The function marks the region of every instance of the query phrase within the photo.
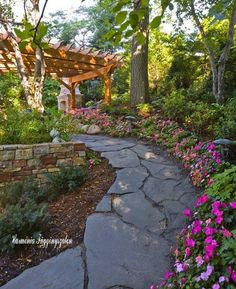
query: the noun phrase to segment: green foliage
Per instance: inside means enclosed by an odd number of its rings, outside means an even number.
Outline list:
[[[43,103],[46,109],[46,110],[52,108],[57,108],[57,98],[58,94],[59,96],[60,88],[59,82],[51,78],[47,77],[44,82],[43,95]]]
[[[31,23],[24,19],[23,24],[23,29],[16,28],[14,29],[16,34],[21,40],[19,44],[19,47],[22,51],[26,46],[26,45],[30,43],[33,48],[35,49],[39,46],[44,49],[50,48],[48,42],[43,41],[43,39],[46,35],[48,30],[48,26],[44,23],[42,22],[41,21],[37,27],[37,31],[36,28]]]
[[[202,102],[199,102],[190,104],[192,108],[193,113],[185,118],[185,124],[190,128],[194,130],[197,134],[202,135],[206,135],[214,137],[218,128],[218,121],[220,117],[221,117],[223,112],[223,108],[219,105],[215,104],[209,104]]]
[[[139,115],[146,116],[150,115],[152,113],[153,109],[152,105],[147,103],[143,103],[145,104],[138,104],[137,107],[136,106]]]
[[[164,98],[163,105],[163,110],[164,114],[174,120],[179,122],[183,122],[186,117],[186,116],[190,115],[191,111],[191,109],[188,103],[186,95],[185,95],[183,90],[178,90],[180,91],[174,91],[168,96]]]
[[[57,173],[51,174],[47,174],[47,177],[49,181],[50,190],[50,194],[54,199],[54,197],[66,192],[70,192],[78,190],[81,185],[82,185],[86,178],[86,168],[84,167],[61,167],[59,172]]]
[[[217,131],[217,135],[220,137],[224,137],[229,138],[235,140],[236,138],[236,116],[235,111],[236,103],[236,99],[235,97],[233,98],[228,100],[226,104],[223,109],[223,115],[219,120],[219,124],[220,124]]]
[[[236,245],[235,238],[231,237],[233,238],[224,238],[222,244],[221,248],[220,248],[219,252],[223,261],[224,266],[225,265],[234,264],[234,260],[236,255]],[[236,232],[236,230],[233,230],[232,233],[235,234]]]
[[[23,89],[20,83],[19,79],[15,73],[13,73],[9,72],[0,76],[0,106],[4,108],[9,107],[18,107],[22,106],[24,102],[23,99]]]
[[[99,155],[97,155],[99,154],[91,150],[87,149],[86,152],[86,159],[88,162],[89,166],[95,165],[95,166],[100,164],[101,163],[101,159]]]
[[[107,115],[116,116],[126,116],[131,115],[131,116],[135,115],[135,112],[128,107],[130,106],[120,104],[118,100],[115,100],[111,105],[103,103],[100,108],[101,108],[102,112],[109,114]]]
[[[26,110],[21,110],[13,108],[7,108],[0,116],[0,144],[30,144],[35,143],[50,142],[51,138],[49,134],[53,128],[57,129],[64,140],[69,140],[71,134],[79,132],[76,124],[77,120],[75,120],[69,115],[65,115],[57,111],[53,112],[52,110],[50,115],[43,116],[39,113],[35,111],[31,112]]]
[[[229,202],[236,199],[236,166],[232,166],[232,167],[226,170],[222,173],[215,175],[213,179],[214,181],[213,185],[206,190],[206,193],[211,196],[218,200],[223,201]]]
[[[13,236],[17,236],[18,239],[21,239],[35,237],[41,232],[46,229],[47,222],[49,217],[46,212],[46,205],[42,203],[38,204],[33,200],[29,200],[24,206],[17,204],[13,206],[9,206],[7,210],[3,212],[0,216],[0,251],[4,252],[9,251],[17,247],[12,241]]]
[[[4,188],[0,195],[0,205],[3,209],[9,206],[14,206],[18,204],[22,205],[23,206],[30,200],[32,200],[38,203],[42,202],[46,197],[47,194],[45,190],[39,187],[38,183],[33,179],[32,178],[28,178],[22,182],[18,182],[10,184]]]

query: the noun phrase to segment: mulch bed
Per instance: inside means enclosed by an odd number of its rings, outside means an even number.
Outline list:
[[[83,241],[83,238],[85,227],[87,217],[94,212],[96,206],[111,186],[115,179],[115,170],[110,166],[106,160],[102,160],[100,164],[90,169],[88,179],[81,187],[78,191],[60,196],[57,200],[49,204],[48,210],[52,218],[50,228],[42,234],[44,239],[55,239],[66,238],[74,240],[71,245],[64,245],[60,248],[49,245],[48,248],[41,248],[37,245],[30,245],[21,248],[12,255],[0,254],[0,286],[18,275],[27,268],[37,265],[41,262],[63,251],[68,248],[75,247]]]

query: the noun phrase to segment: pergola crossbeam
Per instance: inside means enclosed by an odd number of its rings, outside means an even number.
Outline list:
[[[46,74],[58,79],[60,83],[69,89],[71,93],[71,102],[73,107],[75,89],[76,85],[81,82],[97,78],[103,78],[105,85],[105,91],[106,101],[109,101],[110,97],[111,74],[114,69],[120,65],[121,58],[118,56],[109,52],[95,51],[92,48],[86,49],[81,48],[83,47],[73,48],[72,45],[63,46],[62,41],[53,45],[49,43],[50,48],[44,50],[44,54]],[[0,73],[5,73],[8,71],[12,71],[17,72],[15,53],[7,34],[0,34]],[[35,51],[29,44],[21,51],[24,64],[25,64],[26,70],[29,75],[33,75],[35,70]],[[67,83],[60,78],[69,78],[69,82]]]

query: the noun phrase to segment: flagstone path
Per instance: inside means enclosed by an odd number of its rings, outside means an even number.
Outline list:
[[[170,269],[170,259],[169,252],[170,246],[174,245],[176,232],[180,231],[184,224],[183,210],[187,207],[192,207],[195,197],[195,192],[187,176],[183,174],[176,164],[167,157],[153,152],[151,147],[129,140],[118,139],[105,136],[95,136],[81,135],[73,138],[73,141],[83,141],[89,148],[102,154],[117,171],[117,177],[114,183],[98,205],[95,213],[89,216],[87,220],[83,244],[73,249],[69,249],[57,256],[43,262],[39,265],[25,271],[20,275],[3,286],[2,289],[109,289],[149,289],[151,284],[161,282],[164,271]]]

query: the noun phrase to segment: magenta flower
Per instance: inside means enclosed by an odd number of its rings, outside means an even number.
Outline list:
[[[167,280],[174,276],[174,273],[172,272],[165,272],[164,275],[164,279]]]
[[[190,248],[195,246],[195,241],[192,239],[187,239],[185,240],[185,244],[187,247],[191,247]]]
[[[220,216],[216,216],[218,217],[215,219],[216,224],[221,224],[223,220],[224,219]]]
[[[234,283],[236,283],[236,272],[234,271],[233,270],[230,276]]]
[[[231,201],[230,206],[232,209],[236,209],[236,202],[232,202]]]
[[[182,277],[181,279],[181,283],[182,285],[186,283],[187,280],[186,277]]]
[[[208,235],[213,235],[216,231],[216,229],[211,227],[206,227],[205,230],[205,234]]]
[[[199,197],[196,201],[195,206],[198,207],[203,204],[207,202],[209,199],[210,198],[206,195],[203,195]]]
[[[184,215],[189,218],[191,217],[191,210],[188,208],[187,207],[184,211]]]

